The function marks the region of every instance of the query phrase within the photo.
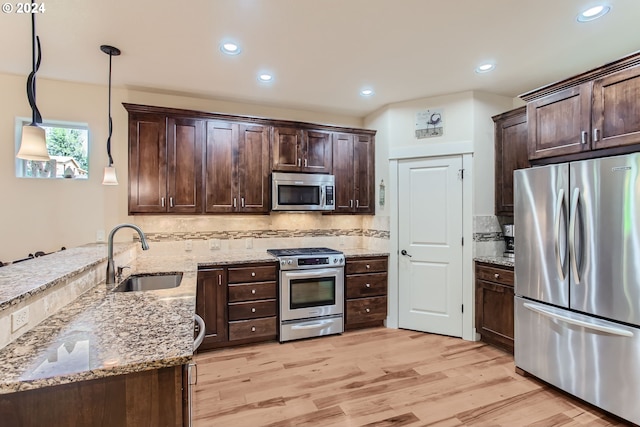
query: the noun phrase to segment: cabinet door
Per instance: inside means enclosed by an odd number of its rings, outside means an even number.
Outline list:
[[[202,154],[204,139],[204,121],[181,118],[169,118],[167,124],[167,142],[168,176],[167,188],[168,192],[168,212],[185,213],[199,213],[202,209],[202,197],[201,193],[203,161]]]
[[[353,156],[354,196],[355,200],[354,205],[354,212],[358,213],[371,214],[375,213],[375,193],[374,182],[375,178],[374,169],[374,144],[373,137],[369,135],[354,135],[353,140]]]
[[[307,172],[322,173],[326,173],[330,174],[332,171],[332,142],[331,133],[327,132],[313,131],[305,131],[305,148],[302,171]]]
[[[557,93],[531,102],[527,104],[528,138],[529,159],[537,159],[583,152],[591,149],[591,140],[590,136],[591,124],[591,81],[578,86],[570,88]]]
[[[208,121],[207,126],[205,163],[206,161],[205,190],[205,213],[219,213],[234,212],[239,205],[237,190],[238,173],[237,168],[238,133],[240,128],[237,123],[217,121]]]
[[[273,131],[273,135],[271,148],[272,156],[272,171],[295,172],[301,170],[303,157],[303,131],[295,128],[275,127]]]
[[[166,182],[167,177],[166,134],[166,120],[164,115],[150,114],[130,114],[129,123],[129,213],[150,213],[167,212],[167,199]]]
[[[476,326],[477,332],[481,334],[483,341],[502,347],[513,353],[514,327],[514,292],[513,287],[481,280],[476,280]]]
[[[335,176],[335,213],[348,213],[353,212],[355,204],[354,200],[353,147],[353,135],[349,134],[339,134],[337,133],[333,135],[333,172]]]
[[[244,212],[269,213],[270,190],[269,175],[269,127],[260,125],[240,125],[239,161],[238,170],[240,206],[239,211]]]
[[[495,125],[495,215],[513,216],[514,199],[513,182],[513,171],[529,167],[527,144],[528,134],[526,108],[522,108],[494,117]]]
[[[596,149],[635,144],[640,143],[640,66],[637,66],[594,81],[593,92],[593,107],[592,114],[593,128],[592,135],[593,139],[592,148]]]
[[[227,286],[224,268],[212,268],[198,271],[196,303],[196,313],[203,318],[205,325],[205,337],[202,346],[204,348],[213,343],[223,342],[228,340],[227,321],[226,315],[227,295]]]

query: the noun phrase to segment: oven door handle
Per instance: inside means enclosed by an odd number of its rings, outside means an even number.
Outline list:
[[[327,276],[333,276],[341,274],[339,268],[327,268],[323,269],[310,270],[298,271],[286,271],[282,273],[289,278],[311,278]]]
[[[320,321],[313,321],[312,323],[308,322],[302,324],[296,325],[294,325],[290,328],[293,330],[301,330],[318,329],[323,328],[334,323],[334,320],[324,320]]]

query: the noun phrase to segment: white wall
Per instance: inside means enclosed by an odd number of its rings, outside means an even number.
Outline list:
[[[41,250],[47,252],[58,250],[63,246],[71,247],[95,241],[97,230],[108,231],[118,223],[135,220],[127,215],[128,115],[120,103],[125,102],[235,114],[356,127],[362,127],[363,122],[361,118],[232,102],[117,88],[113,88],[112,101],[113,132],[112,151],[120,185],[115,187],[101,185],[103,167],[107,165],[106,144],[108,129],[107,109],[108,91],[106,86],[37,79],[37,103],[44,119],[88,123],[90,131],[89,152],[89,180],[48,180],[15,178],[15,117],[31,117],[25,89],[26,76],[0,74],[0,92],[2,96],[0,107],[0,178],[0,261],[12,261]],[[129,237],[127,233],[118,233],[119,241]],[[215,222],[215,217],[208,217],[208,221]]]

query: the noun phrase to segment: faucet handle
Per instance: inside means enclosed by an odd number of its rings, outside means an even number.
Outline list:
[[[117,268],[116,277],[116,281],[119,282],[122,278],[123,270],[127,268],[132,268],[129,266],[118,266]]]

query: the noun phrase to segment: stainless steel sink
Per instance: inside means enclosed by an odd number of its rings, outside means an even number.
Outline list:
[[[145,291],[174,288],[179,286],[182,279],[183,273],[173,273],[158,273],[136,274],[130,276],[116,287],[113,291],[118,292]]]

